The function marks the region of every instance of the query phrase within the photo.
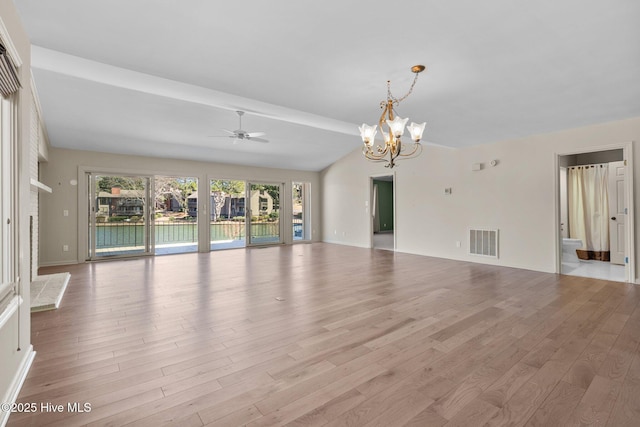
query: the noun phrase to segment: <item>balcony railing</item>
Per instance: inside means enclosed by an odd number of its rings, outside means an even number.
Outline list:
[[[96,223],[96,249],[102,249],[126,247],[137,247],[144,246],[145,238],[145,223],[117,222],[119,223]],[[197,243],[198,239],[197,222],[156,222],[154,225],[155,245],[181,243]],[[245,240],[245,223],[234,221],[210,222],[211,241]],[[252,222],[251,232],[253,237],[277,237],[279,233],[279,222]],[[294,234],[297,234],[297,225],[294,225]]]

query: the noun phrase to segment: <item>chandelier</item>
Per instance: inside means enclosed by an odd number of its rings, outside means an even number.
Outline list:
[[[362,150],[365,157],[370,160],[380,162],[387,162],[386,167],[391,168],[395,166],[396,159],[416,157],[421,153],[422,147],[420,142],[426,123],[418,124],[412,122],[407,128],[411,136],[413,143],[407,146],[403,145],[401,138],[403,135],[408,118],[402,118],[394,115],[394,107],[398,105],[411,94],[420,73],[426,69],[424,65],[415,65],[411,69],[415,77],[408,92],[399,99],[392,95],[390,87],[391,82],[387,80],[387,100],[380,103],[380,107],[383,111],[377,125],[371,126],[364,124],[359,128],[364,145]],[[384,146],[375,143],[375,137],[379,126],[384,139]]]

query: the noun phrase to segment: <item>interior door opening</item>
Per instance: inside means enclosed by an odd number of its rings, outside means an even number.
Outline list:
[[[633,237],[630,225],[633,221],[630,207],[633,203],[629,188],[632,172],[628,166],[624,148],[581,153],[558,156],[558,167],[559,187],[557,192],[559,203],[559,273],[563,274],[617,281],[633,281],[630,260],[633,253]]]
[[[372,247],[378,249],[391,250],[395,250],[395,208],[394,179],[393,175],[371,177],[371,193],[372,243]]]

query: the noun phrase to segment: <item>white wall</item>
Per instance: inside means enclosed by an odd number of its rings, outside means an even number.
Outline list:
[[[419,158],[400,161],[393,170],[396,174],[396,235],[397,251],[551,272],[556,272],[557,234],[555,204],[555,180],[556,154],[584,151],[640,140],[640,117],[627,120],[461,149],[427,146]],[[366,161],[357,149],[322,172],[323,198],[322,240],[370,248],[370,219],[365,203],[369,198],[369,176],[389,172],[382,164]],[[500,256],[498,260],[467,255],[469,227],[487,227],[500,229]],[[636,218],[635,225],[637,246],[640,193],[639,177],[640,154],[634,145]],[[475,172],[471,170],[472,163],[483,163],[485,169]],[[452,187],[452,195],[443,194],[446,187]],[[488,162],[497,159],[499,164],[492,168]],[[456,241],[462,241],[462,247],[456,247]]]
[[[0,17],[8,33],[10,40],[15,47],[22,63],[19,69],[19,76],[22,86],[18,96],[18,108],[17,115],[19,146],[18,160],[19,184],[16,189],[18,198],[18,223],[19,245],[17,257],[20,280],[19,285],[23,302],[20,309],[7,318],[0,330],[0,402],[6,402],[14,398],[17,393],[21,376],[26,374],[26,370],[33,355],[30,340],[30,335],[29,254],[29,217],[31,200],[30,195],[30,165],[31,161],[30,140],[31,87],[30,82],[30,44],[12,0],[0,0]],[[0,413],[0,425],[4,422],[7,413]]]
[[[39,160],[46,161],[46,155],[48,148],[45,133],[40,115],[36,97],[32,91],[32,96],[30,125],[31,129],[30,138],[30,151],[29,168],[30,178],[39,182]],[[36,187],[32,185],[30,189],[30,216],[32,219],[31,227],[32,231],[30,238],[31,277],[34,278],[38,275],[38,270],[39,262],[38,258],[39,254],[39,208],[40,190]]]
[[[286,186],[281,200],[284,204],[282,221],[286,223],[291,207],[290,197],[292,181],[311,182],[311,219],[313,226],[313,239],[317,240],[320,235],[319,184],[319,172],[313,172],[263,168],[159,158],[121,155],[55,148],[51,147],[48,154],[48,162],[41,165],[41,182],[53,188],[53,194],[42,196],[40,200],[40,266],[57,265],[83,262],[86,257],[86,251],[83,245],[87,240],[86,219],[87,213],[85,176],[78,170],[115,171],[172,176],[198,177],[200,186],[209,179],[242,179],[275,183],[284,182]],[[62,252],[62,245],[69,245],[69,252]],[[199,229],[201,233],[207,230],[206,221],[204,227]],[[71,180],[77,180],[77,186],[70,185]],[[69,216],[63,216],[63,210],[69,210]],[[201,250],[207,249],[209,245],[206,241]]]

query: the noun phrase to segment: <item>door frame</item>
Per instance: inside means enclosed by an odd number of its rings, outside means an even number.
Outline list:
[[[154,200],[150,196],[154,194],[154,173],[147,171],[132,171],[113,168],[79,166],[78,169],[77,200],[78,212],[82,212],[79,207],[86,206],[86,212],[78,216],[78,228],[77,233],[78,263],[90,262],[121,258],[129,258],[154,256],[155,234],[153,207]],[[89,215],[92,214],[90,210],[95,201],[91,200],[89,188],[92,181],[91,175],[130,176],[148,178],[149,182],[146,193],[147,201],[147,209],[145,221],[145,225],[147,228],[147,252],[140,253],[133,255],[117,255],[105,257],[90,257],[89,239],[94,237],[89,235],[90,232]],[[95,211],[93,214],[95,222]]]
[[[91,221],[88,221],[88,236],[86,258],[87,261],[94,261],[121,258],[131,258],[136,257],[151,256],[155,254],[155,238],[154,233],[155,229],[153,221],[154,219],[152,214],[154,201],[151,195],[154,194],[154,176],[135,174],[137,175],[121,174],[111,174],[96,172],[88,172],[86,175],[88,183],[87,191],[88,209],[88,216],[91,216]],[[143,214],[144,216],[144,247],[143,251],[130,254],[96,256],[96,250],[95,231],[97,210],[95,204],[98,195],[94,193],[95,189],[95,178],[98,176],[117,176],[138,178],[142,178],[146,180],[145,191],[145,201]]]
[[[255,180],[246,180],[245,197],[245,237],[245,246],[249,247],[268,246],[284,244],[284,215],[284,209],[291,204],[284,201],[287,198],[282,196],[286,194],[285,189],[285,183],[281,182],[275,182]],[[251,214],[252,210],[251,201],[251,187],[253,184],[260,185],[270,185],[279,187],[280,196],[279,209],[278,224],[279,240],[275,242],[253,243],[251,236]]]
[[[564,156],[589,153],[619,149],[623,149],[623,159],[626,163],[627,168],[625,171],[625,195],[627,199],[627,217],[625,251],[629,260],[625,265],[625,282],[636,283],[635,225],[634,222],[635,214],[634,207],[635,203],[634,190],[634,184],[633,146],[632,142],[627,142],[602,146],[596,146],[565,152],[556,152],[554,155],[554,164],[555,196],[554,200],[555,208],[555,220],[554,227],[555,231],[556,273],[561,275],[562,269],[562,235],[560,227],[560,157]]]
[[[369,177],[369,199],[366,208],[368,214],[369,230],[369,248],[373,248],[374,221],[373,217],[374,213],[374,208],[373,204],[374,200],[374,180],[384,177],[392,177],[393,189],[393,234],[393,251],[396,251],[397,247],[397,178],[396,171],[390,171],[390,172],[371,175]]]
[[[291,218],[291,244],[308,243],[313,240],[313,230],[311,222],[311,181],[293,180],[290,182],[292,192],[293,190],[294,184],[302,184],[303,188],[303,238],[296,240],[293,231],[293,198],[291,193],[291,210],[290,214]]]

